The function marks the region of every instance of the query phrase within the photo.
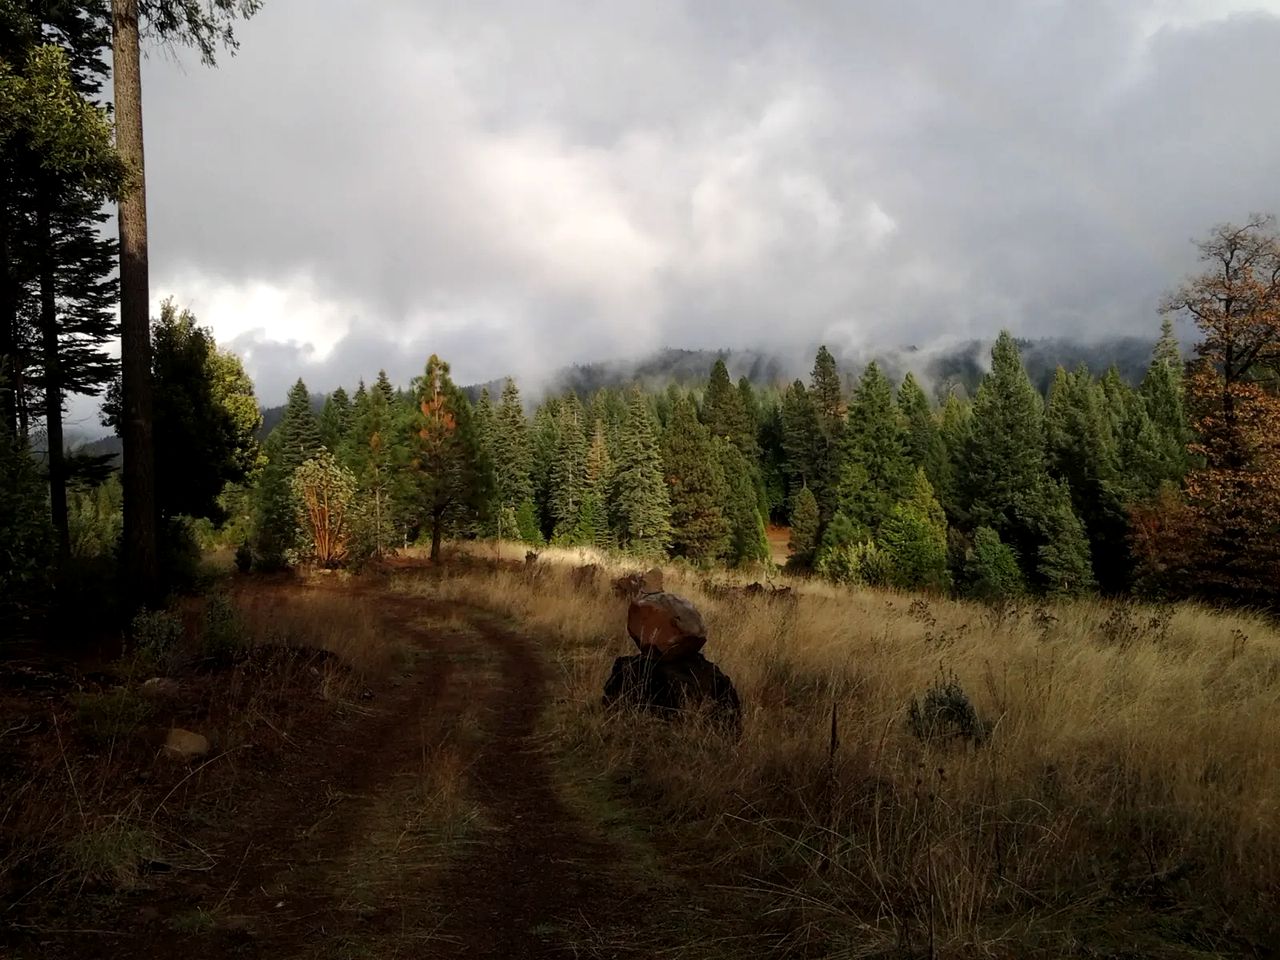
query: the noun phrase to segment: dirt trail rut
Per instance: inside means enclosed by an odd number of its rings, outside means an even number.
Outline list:
[[[193,929],[177,934],[171,921],[144,939],[149,954],[195,960],[204,957],[420,957],[515,958],[634,955],[644,938],[624,920],[644,915],[639,892],[618,879],[618,853],[589,825],[576,820],[559,799],[551,766],[534,734],[547,694],[547,669],[532,642],[481,610],[388,595],[379,599],[391,628],[411,645],[414,664],[374,702],[373,714],[304,749],[281,776],[238,817],[246,829],[222,843],[217,868],[186,892]],[[140,942],[112,944],[135,956]]]

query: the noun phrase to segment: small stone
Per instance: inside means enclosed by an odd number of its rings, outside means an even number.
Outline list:
[[[170,728],[163,749],[165,755],[174,759],[188,760],[206,755],[210,749],[210,744],[207,738],[200,734],[180,728]]]

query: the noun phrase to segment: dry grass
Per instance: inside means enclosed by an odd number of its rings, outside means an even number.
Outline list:
[[[404,587],[496,608],[547,639],[563,680],[560,703],[549,718],[558,740],[606,778],[628,778],[633,792],[683,835],[708,838],[702,855],[718,857],[735,885],[767,893],[785,946],[873,957],[911,948],[936,956],[1113,956],[1119,944],[1164,956],[1249,955],[1249,946],[1280,942],[1280,632],[1258,616],[1218,614],[1199,607],[1154,608],[1103,603],[993,608],[932,598],[800,584],[794,601],[712,590],[692,571],[668,573],[668,588],[687,596],[706,614],[711,639],[705,652],[731,675],[747,703],[743,738],[735,745],[688,727],[606,715],[597,703],[613,655],[631,652],[623,630],[625,603],[611,594],[607,568],[593,579],[574,574],[574,564],[608,560],[546,550],[527,570],[504,564]],[[908,707],[943,676],[953,676],[992,732],[985,746],[954,739],[923,742],[910,733]],[[839,747],[830,754],[833,710],[838,722]]]

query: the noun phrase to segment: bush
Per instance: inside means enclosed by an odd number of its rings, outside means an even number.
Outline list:
[[[242,573],[247,573],[251,570],[253,562],[253,552],[249,543],[246,539],[238,545],[234,557],[235,567]]]
[[[964,591],[970,597],[987,601],[1020,596],[1026,591],[1015,551],[1001,541],[997,532],[988,527],[979,527],[974,535],[973,542],[966,552],[963,571]]]
[[[981,742],[985,739],[986,730],[975,709],[954,674],[942,674],[927,689],[922,699],[913,698],[909,707],[908,726],[914,736],[924,742],[951,739]]]
[[[171,667],[174,663],[183,635],[182,625],[173,613],[163,610],[152,611],[144,610],[135,615],[130,627],[129,652],[142,657],[159,668]]]

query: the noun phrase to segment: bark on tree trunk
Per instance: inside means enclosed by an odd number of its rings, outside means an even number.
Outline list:
[[[0,194],[0,429],[8,434],[9,438],[16,437],[18,424],[17,411],[17,385],[15,373],[17,362],[16,331],[16,298],[14,294],[11,267],[10,225],[11,221],[7,195]]]
[[[136,604],[155,600],[158,590],[157,523],[152,405],[147,230],[139,42],[138,0],[112,0],[114,99],[117,149],[132,176],[119,202],[120,282],[122,358],[122,405],[120,427],[124,450],[123,475],[123,498],[126,584]]]
[[[40,311],[45,383],[45,408],[51,517],[57,540],[59,568],[63,566],[70,553],[67,497],[62,416],[62,379],[57,320],[53,234],[50,218],[53,199],[47,186],[41,186],[37,208],[37,233],[40,245]]]

